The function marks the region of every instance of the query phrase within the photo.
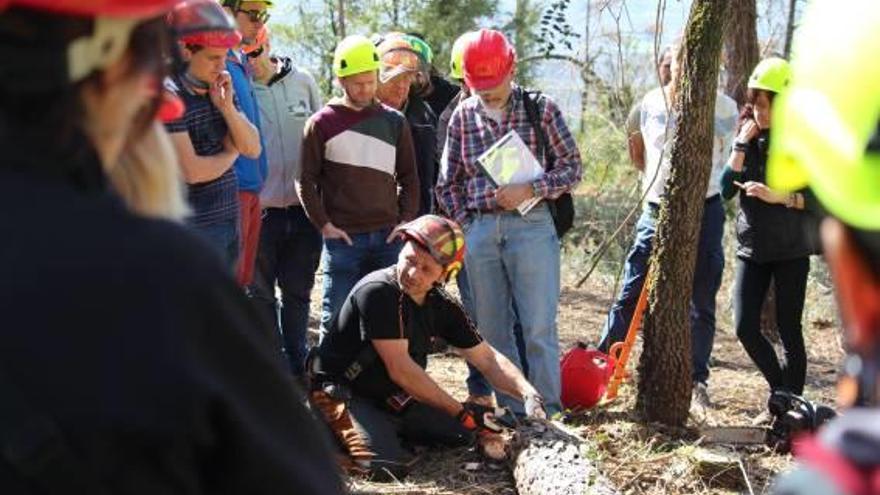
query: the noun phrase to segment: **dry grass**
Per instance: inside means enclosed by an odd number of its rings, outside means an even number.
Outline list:
[[[635,389],[631,384],[623,387],[620,397],[615,403],[568,419],[577,432],[595,443],[595,450],[590,455],[606,475],[626,494],[719,494],[750,493],[745,485],[735,488],[724,487],[724,477],[706,479],[697,474],[691,455],[702,443],[694,424],[683,430],[671,430],[660,425],[644,425],[631,414]],[[715,407],[705,412],[704,425],[747,426],[752,418],[763,410],[768,390],[763,379],[740,346],[731,327],[730,286],[732,282],[733,257],[728,257],[724,283],[718,298],[718,327],[711,365],[710,392]],[[403,482],[375,483],[358,480],[349,480],[350,491],[357,494],[505,495],[515,493],[511,475],[504,467],[488,465],[473,450],[426,450],[414,473]],[[806,395],[811,399],[832,405],[837,371],[842,355],[832,296],[820,261],[815,259],[804,319],[809,363]],[[572,285],[578,274],[564,267],[564,287],[559,309],[559,331],[562,348],[566,349],[579,340],[590,342],[597,340],[615,289],[613,277],[596,273],[581,290]],[[793,463],[790,456],[776,454],[760,445],[735,449],[754,494],[767,493],[774,474],[786,469]],[[464,384],[466,369],[462,360],[452,353],[431,356],[428,373],[460,400],[467,396]],[[317,317],[320,279],[313,296],[313,316]],[[464,469],[467,463],[481,463],[476,471]],[[639,358],[637,348],[631,366]]]

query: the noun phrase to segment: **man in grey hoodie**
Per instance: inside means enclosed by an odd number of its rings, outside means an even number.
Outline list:
[[[269,30],[264,27],[255,43],[244,48],[255,77],[255,93],[259,103],[262,130],[268,161],[268,176],[260,196],[263,218],[254,281],[254,298],[258,306],[275,324],[279,334],[283,336],[283,349],[293,374],[301,377],[305,357],[310,295],[322,247],[322,237],[306,216],[296,193],[295,181],[299,176],[303,131],[306,120],[323,105],[321,94],[313,77],[294,66],[290,58],[270,55]],[[281,292],[280,308],[275,296],[276,282]]]

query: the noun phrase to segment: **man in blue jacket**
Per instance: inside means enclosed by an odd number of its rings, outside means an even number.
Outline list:
[[[248,288],[252,282],[261,226],[259,196],[267,174],[267,157],[264,149],[256,159],[240,156],[234,165],[238,180],[241,225],[240,229],[241,251],[237,268],[237,280],[241,286]],[[240,108],[245,115],[260,131],[262,145],[262,132],[258,105],[253,86],[253,76],[238,46],[229,51],[226,64],[231,77]],[[260,30],[269,19],[268,8],[273,2],[262,1],[223,0],[223,5],[235,18],[244,45],[253,43]]]

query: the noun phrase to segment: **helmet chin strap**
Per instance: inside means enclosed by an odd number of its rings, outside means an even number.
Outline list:
[[[130,35],[133,30],[142,20],[126,18],[96,17],[94,21],[94,29],[90,36],[80,37],[69,44],[67,50],[68,77],[70,82],[76,82],[82,80],[96,70],[104,69],[121,58],[127,48]]]

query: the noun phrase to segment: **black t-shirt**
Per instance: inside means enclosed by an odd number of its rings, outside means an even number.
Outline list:
[[[323,371],[334,376],[341,376],[348,367],[366,349],[372,349],[371,340],[384,340],[407,339],[410,357],[422,368],[426,367],[431,338],[435,336],[442,337],[454,347],[468,349],[478,345],[482,340],[460,305],[439,288],[430,291],[422,305],[418,305],[402,291],[397,281],[396,268],[392,266],[372,273],[361,279],[348,296],[319,348]],[[371,362],[351,384],[355,393],[381,401],[400,390],[391,380],[382,360],[373,351]]]
[[[257,313],[208,246],[178,225],[135,217],[105,191],[81,191],[65,180],[53,181],[30,172],[15,172],[0,164],[0,229],[5,235],[0,252],[0,366],[31,407],[53,418],[78,460],[109,494],[343,493],[326,437],[303,405],[303,393],[295,387]],[[0,457],[0,490],[5,494],[41,493]],[[81,164],[83,170],[101,171],[99,164]]]

